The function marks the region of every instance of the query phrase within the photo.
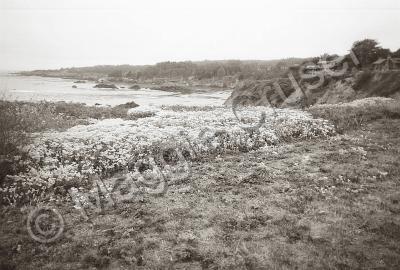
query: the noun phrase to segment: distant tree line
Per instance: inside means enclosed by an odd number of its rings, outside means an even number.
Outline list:
[[[316,64],[321,60],[325,60],[330,61],[336,59],[339,55],[333,55],[325,54],[321,56],[306,58],[291,58],[276,60],[245,60],[200,61],[196,62],[191,61],[175,62],[170,61],[158,63],[154,65],[105,65],[89,67],[73,68],[66,68],[47,72],[59,72],[66,73],[71,75],[100,76],[116,78],[128,78],[136,80],[161,78],[170,79],[192,79],[196,80],[211,79],[220,79],[228,77],[232,77],[239,80],[265,80],[280,77],[286,77],[289,70],[292,67],[312,62]],[[380,58],[395,57],[400,57],[400,49],[394,52],[381,47],[377,41],[373,39],[366,39],[354,42],[351,50],[357,58],[361,67],[368,67],[375,61]],[[351,67],[356,65],[349,54],[344,56],[346,61]]]
[[[220,79],[229,76],[239,80],[252,79],[258,80],[275,78],[281,76],[293,65],[302,63],[306,59],[302,58],[288,58],[290,59],[260,61],[254,60],[245,61],[237,60],[211,61],[191,62],[193,61],[175,62],[170,61],[158,63],[154,65],[135,66],[129,65],[119,65],[115,66],[109,65],[75,68],[69,68],[58,70],[71,74],[83,74],[88,76],[92,75],[116,78],[145,79],[163,78],[170,79],[193,79],[197,80],[208,79]]]
[[[258,79],[256,80],[273,78],[283,74],[291,65],[301,63],[305,59],[293,59],[295,58],[276,61],[242,61],[238,60],[216,61],[211,61],[193,62],[189,61],[181,62],[162,62],[152,66],[146,66],[142,68],[133,69],[124,74],[114,72],[108,75],[113,76],[124,76],[129,78],[138,79],[169,78],[186,79],[194,79],[198,80],[207,79],[221,79],[224,77],[229,76],[234,77],[239,80],[250,79]]]

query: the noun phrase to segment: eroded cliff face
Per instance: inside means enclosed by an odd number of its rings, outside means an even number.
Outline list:
[[[339,80],[333,80],[323,89],[324,95],[315,102],[321,104],[325,103],[332,104],[343,102],[348,102],[357,99],[371,97],[381,97],[400,98],[400,71],[392,71],[379,72],[365,71],[361,71],[354,74],[354,76]]]
[[[233,105],[237,104],[244,105],[263,106],[267,106],[271,105],[273,106],[280,107],[285,101],[295,90],[290,80],[282,78],[281,79],[273,80],[251,81],[247,81],[238,86],[232,93],[230,97],[225,101],[224,105]]]
[[[379,72],[363,71],[356,74],[355,79],[354,88],[358,96],[363,97],[377,96],[390,97],[395,98],[400,96],[400,70],[390,70],[392,71]]]
[[[357,94],[353,87],[354,83],[354,78],[348,78],[342,80],[330,82],[323,90],[323,95],[315,100],[315,104],[334,104],[342,102],[347,102],[351,101],[355,99]]]
[[[321,86],[310,89],[309,85],[317,85],[317,82],[310,83],[305,80],[297,80],[286,78],[281,78],[276,80],[260,81],[249,81],[245,82],[234,90],[229,98],[226,100],[225,105],[242,105],[259,106],[290,107],[300,108],[309,106],[315,104],[333,104],[350,101],[361,98],[380,96],[385,97],[400,98],[400,71],[375,72],[369,71],[360,71],[356,73],[338,78],[326,77]]]

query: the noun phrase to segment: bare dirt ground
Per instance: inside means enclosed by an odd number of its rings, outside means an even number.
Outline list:
[[[97,215],[92,215],[89,221],[83,221],[73,204],[56,206],[64,218],[66,225],[64,235],[54,243],[40,244],[31,239],[26,229],[27,209],[1,208],[0,247],[1,269],[234,269],[397,269],[400,264],[400,119],[379,119],[363,126],[359,129],[329,138],[310,141],[294,141],[252,152],[211,157],[193,164],[191,177],[185,181],[170,186],[167,193],[162,196],[142,196],[129,203],[119,204],[116,208]]]

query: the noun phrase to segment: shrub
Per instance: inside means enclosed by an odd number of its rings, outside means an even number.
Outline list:
[[[355,77],[355,81],[353,87],[355,90],[359,90],[363,88],[363,87],[372,77],[372,73],[373,72],[365,70],[367,71],[364,71],[357,73]]]
[[[20,149],[30,143],[30,133],[40,130],[43,125],[43,121],[41,121],[41,115],[47,115],[49,108],[45,106],[39,106],[35,107],[27,106],[23,103],[0,100],[0,180],[1,185],[7,175],[16,173],[22,169],[12,161],[15,156],[22,156]]]
[[[0,100],[0,190],[1,198],[0,203],[13,203],[9,199],[11,193],[20,203],[26,203],[40,200],[42,195],[39,191],[46,191],[47,187],[42,180],[44,180],[31,175],[29,181],[22,182],[13,176],[23,173],[30,170],[36,171],[45,161],[39,160],[37,164],[32,167],[29,162],[31,158],[26,150],[34,140],[39,140],[46,130],[63,131],[74,126],[81,125],[86,125],[90,123],[89,118],[99,119],[110,118],[138,119],[152,115],[144,114],[127,115],[128,108],[134,106],[133,102],[125,105],[113,107],[90,107],[80,103],[52,102],[40,102],[36,103],[30,102]],[[56,147],[56,152],[63,150]]]
[[[82,119],[86,119],[91,118],[96,119],[119,118],[126,118],[128,109],[132,107],[133,103],[131,102],[113,107],[109,107],[87,106],[82,103],[76,103],[58,102],[53,104],[57,114],[62,114],[67,117],[72,117]]]
[[[160,110],[152,118],[129,121],[121,119],[109,119],[95,122],[89,126],[77,126],[63,132],[47,132],[33,142],[28,149],[29,158],[25,161],[29,169],[15,176],[12,185],[6,190],[0,190],[0,194],[9,204],[36,203],[52,196],[54,190],[69,186],[82,187],[90,183],[93,175],[108,177],[118,172],[134,170],[134,164],[149,164],[149,157],[154,157],[155,161],[162,159],[171,166],[168,170],[176,170],[179,176],[186,173],[178,172],[187,165],[184,161],[178,162],[180,166],[175,166],[176,161],[175,149],[181,150],[184,157],[188,162],[199,159],[207,155],[221,154],[234,151],[249,151],[291,139],[304,139],[327,136],[334,133],[333,127],[327,120],[319,119],[313,119],[310,114],[301,111],[285,109],[255,108],[255,111],[244,108],[240,113],[242,123],[238,121],[230,108],[214,106],[213,110],[182,111]],[[249,132],[240,126],[258,123],[261,111],[265,111],[267,122],[257,130]],[[147,166],[142,166],[144,171],[148,170]],[[175,175],[170,177],[176,179]]]
[[[368,98],[352,101],[354,102],[339,104],[326,104],[314,106],[308,109],[308,110],[314,117],[327,119],[333,122],[338,132],[342,133],[346,131],[358,128],[364,124],[377,119],[386,118],[400,118],[400,101],[388,98],[375,97],[373,98]]]
[[[1,128],[0,133],[0,156],[6,157],[16,150],[18,145],[22,144],[27,141],[27,136],[26,131],[31,128],[26,124],[30,123],[23,118],[20,110],[15,104],[10,102],[0,101],[0,124]]]

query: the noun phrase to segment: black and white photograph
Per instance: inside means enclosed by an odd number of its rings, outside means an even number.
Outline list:
[[[400,0],[201,0],[0,0],[0,270],[120,270],[184,269],[305,270],[400,269]]]

